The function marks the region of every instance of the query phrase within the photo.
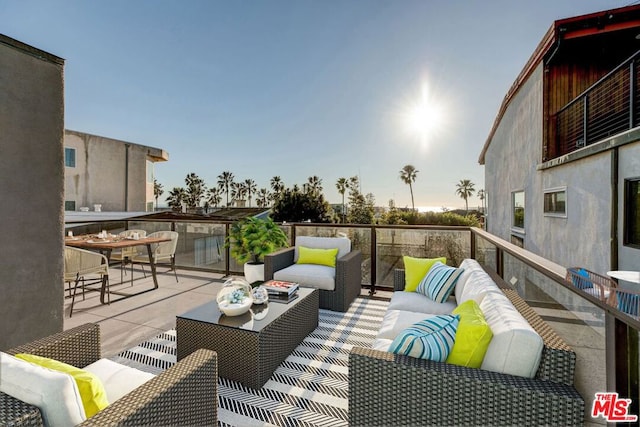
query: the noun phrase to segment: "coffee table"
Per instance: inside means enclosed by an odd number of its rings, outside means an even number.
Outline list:
[[[250,388],[259,389],[265,384],[279,365],[318,325],[319,293],[317,289],[299,288],[299,297],[288,303],[271,301],[262,305],[253,305],[250,311],[240,316],[229,317],[221,313],[215,301],[204,304],[176,317],[177,360],[179,361],[199,348],[211,349],[217,352],[219,376],[239,382]]]

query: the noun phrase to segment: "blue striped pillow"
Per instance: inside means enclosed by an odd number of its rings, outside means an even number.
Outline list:
[[[419,283],[415,291],[426,296],[436,302],[441,303],[445,302],[451,294],[454,289],[458,279],[464,270],[460,268],[456,268],[448,266],[440,262],[436,262],[429,270],[423,279]]]
[[[446,360],[454,344],[456,332],[459,322],[459,315],[437,315],[418,322],[403,331],[397,336],[389,347],[389,351],[396,354],[400,354],[418,358],[442,362]]]

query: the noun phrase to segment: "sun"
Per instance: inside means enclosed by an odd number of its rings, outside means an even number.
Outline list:
[[[409,104],[404,115],[405,128],[411,135],[418,136],[423,143],[427,142],[441,130],[444,120],[444,112],[441,104],[431,92],[425,82],[421,87],[421,92],[417,99]]]

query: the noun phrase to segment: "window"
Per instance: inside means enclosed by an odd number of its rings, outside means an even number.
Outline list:
[[[524,229],[525,203],[525,195],[523,191],[512,192],[512,210],[513,214],[512,221],[512,226],[515,228]]]
[[[68,167],[76,167],[76,149],[72,148],[69,148],[65,147],[65,166]]]
[[[566,217],[566,188],[562,188],[558,189],[549,189],[544,191],[544,214],[548,216],[555,216]]]
[[[640,178],[625,179],[624,222],[624,244],[640,248]]]
[[[76,202],[74,201],[65,201],[65,211],[75,211],[76,209]]]
[[[147,183],[151,183],[150,184],[154,182],[154,163],[148,160],[146,162],[146,179]]]

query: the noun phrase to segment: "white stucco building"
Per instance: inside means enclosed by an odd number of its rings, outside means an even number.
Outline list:
[[[485,165],[485,183],[487,202],[487,231],[564,266],[583,266],[601,274],[617,269],[640,270],[640,101],[639,56],[634,55],[640,50],[640,6],[637,5],[555,21],[506,95],[478,160]]]
[[[154,163],[168,160],[169,156],[167,152],[161,149],[65,129],[64,138],[65,162],[65,211],[77,211],[87,207],[91,210],[149,212],[154,210],[154,194],[153,190],[154,174]]]

